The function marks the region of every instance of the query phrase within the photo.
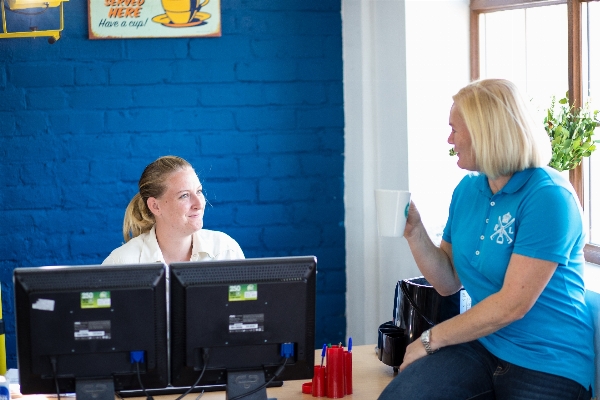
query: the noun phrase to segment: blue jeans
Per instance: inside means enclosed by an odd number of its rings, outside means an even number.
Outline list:
[[[477,341],[467,343],[446,347],[435,353],[415,361],[399,374],[380,395],[379,400],[396,400],[400,399],[413,400],[421,399],[476,400],[531,400],[535,399],[554,400],[590,400],[592,390],[587,390],[580,384],[570,379],[517,366],[504,361],[494,356]]]

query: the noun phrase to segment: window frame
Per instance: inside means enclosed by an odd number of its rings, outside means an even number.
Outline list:
[[[581,23],[582,15],[581,8],[583,3],[599,0],[470,0],[470,80],[480,79],[479,19],[480,14],[492,12],[561,4],[567,4],[568,24],[568,79],[569,101],[572,105],[583,104],[582,79],[582,40]],[[583,167],[580,165],[569,171],[569,179],[574,188],[582,207],[585,207],[584,200],[584,186]],[[600,246],[587,243],[584,248],[585,261],[600,265]]]

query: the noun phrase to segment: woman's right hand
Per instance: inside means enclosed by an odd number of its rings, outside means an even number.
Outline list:
[[[404,233],[404,237],[407,238],[411,237],[413,233],[415,233],[417,227],[422,224],[421,216],[413,201],[411,200],[407,219],[405,228]]]

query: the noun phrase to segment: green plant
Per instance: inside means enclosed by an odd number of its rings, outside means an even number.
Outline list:
[[[581,163],[583,157],[589,157],[596,148],[596,143],[600,143],[600,140],[593,140],[592,138],[594,131],[600,124],[597,118],[599,110],[590,111],[587,103],[582,107],[575,107],[569,106],[568,97],[568,92],[564,97],[557,101],[555,97],[552,98],[551,104],[544,119],[544,127],[551,141],[552,151],[552,159],[548,165],[559,171],[563,171],[573,169]]]

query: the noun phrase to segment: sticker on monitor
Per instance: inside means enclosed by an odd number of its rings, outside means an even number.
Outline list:
[[[74,340],[104,340],[111,339],[111,320],[100,320],[98,321],[90,321],[74,322]]]
[[[80,299],[80,304],[82,309],[99,308],[107,308],[111,307],[111,295],[110,291],[101,291],[97,292],[81,292]]]
[[[258,291],[257,284],[241,284],[239,285],[230,285],[229,288],[229,296],[228,294],[229,301],[241,301],[258,300]]]
[[[38,299],[33,303],[32,304],[32,309],[35,309],[45,311],[54,311],[55,303],[55,301],[50,299]]]
[[[229,315],[229,333],[254,332],[264,332],[264,314],[243,314],[241,315]]]

